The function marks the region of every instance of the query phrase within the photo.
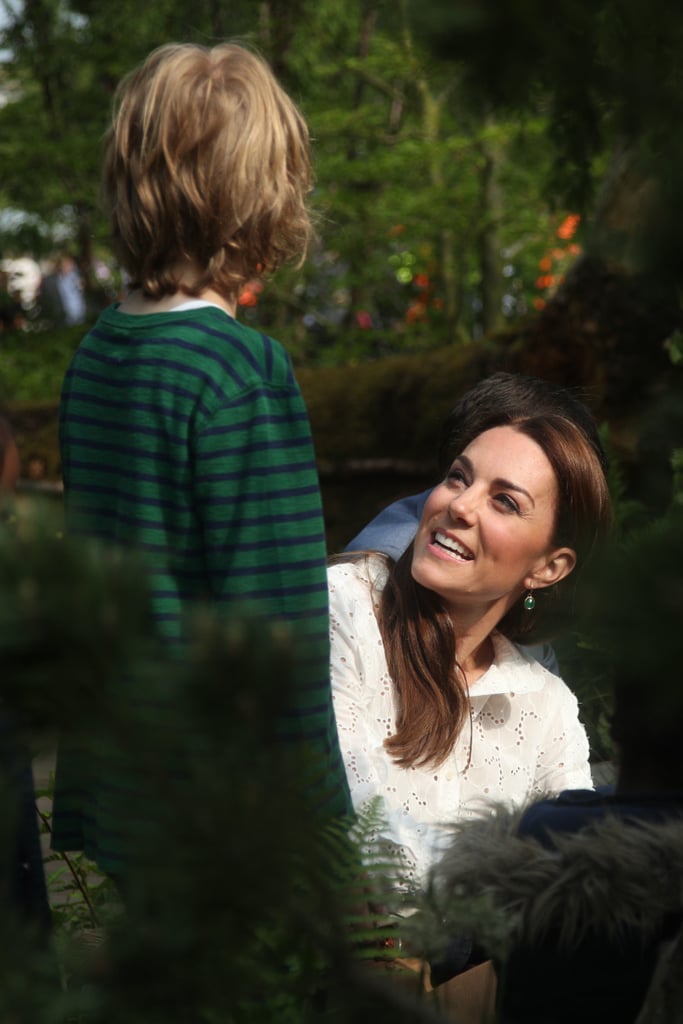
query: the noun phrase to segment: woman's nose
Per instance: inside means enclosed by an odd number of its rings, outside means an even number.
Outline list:
[[[462,519],[470,522],[476,511],[478,499],[474,488],[470,486],[464,489],[452,497],[449,506],[449,512],[452,517],[456,519]]]

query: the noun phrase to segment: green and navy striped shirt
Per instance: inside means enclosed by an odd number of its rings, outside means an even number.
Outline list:
[[[259,616],[288,622],[306,636],[308,655],[299,667],[296,704],[281,727],[287,738],[318,751],[331,786],[330,814],[346,813],[350,808],[330,694],[326,551],[320,491],[308,415],[287,353],[276,341],[236,321],[216,306],[145,315],[126,315],[113,306],[105,310],[79,347],[64,380],[60,420],[61,455],[68,531],[138,550],[150,568],[153,610],[162,637],[169,642],[182,642],[184,615],[194,602],[208,602],[221,608],[253,606]],[[79,812],[58,774],[55,807],[55,845],[63,850],[79,837]]]

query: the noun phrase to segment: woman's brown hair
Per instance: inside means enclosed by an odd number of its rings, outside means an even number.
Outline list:
[[[246,281],[289,260],[304,260],[312,230],[306,199],[312,182],[308,129],[300,113],[261,58],[235,42],[209,48],[191,44],[168,44],[157,49],[121,82],[116,92],[113,122],[104,140],[103,191],[118,257],[131,278],[131,285],[155,300],[179,290],[194,296],[209,286],[231,300]],[[194,275],[188,282],[187,267],[192,266]]]
[[[468,716],[469,708],[466,680],[456,661],[456,625],[441,598],[413,580],[411,569],[413,550],[412,544],[392,567],[380,600],[378,618],[396,698],[396,730],[384,745],[400,766],[438,766],[450,754]],[[553,545],[570,547],[577,553],[577,564],[583,566],[598,541],[605,537],[612,521],[611,502],[600,453],[581,428],[563,415],[544,415],[519,418],[501,413],[500,422],[487,422],[486,429],[507,424],[534,440],[541,447],[552,466],[558,486],[558,496]],[[496,627],[512,641],[526,638],[535,615],[522,609],[522,595]],[[537,596],[537,606],[546,598]],[[464,448],[472,439],[465,439]]]

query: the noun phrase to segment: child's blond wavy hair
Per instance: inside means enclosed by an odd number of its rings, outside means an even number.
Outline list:
[[[265,61],[238,43],[223,43],[212,48],[191,44],[168,44],[153,51],[141,65],[126,76],[117,89],[112,123],[104,141],[103,192],[117,253],[132,285],[154,300],[179,291],[195,296],[208,286],[232,300],[246,281],[287,261],[303,261],[313,229],[306,203],[312,180],[308,130],[300,112],[275,79]]]

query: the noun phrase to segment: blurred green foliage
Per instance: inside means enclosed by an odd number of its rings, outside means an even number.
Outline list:
[[[462,64],[437,57],[420,39],[406,3],[318,0],[237,1],[228,12],[209,0],[192,3],[165,0],[142,13],[127,0],[106,14],[87,0],[55,1],[46,4],[17,6],[0,34],[7,60],[0,59],[0,79],[6,81],[8,101],[0,111],[0,159],[5,170],[0,188],[0,206],[30,214],[35,256],[49,255],[62,236],[77,250],[82,266],[89,271],[96,256],[111,263],[107,229],[98,204],[100,139],[108,121],[114,87],[123,74],[160,43],[184,39],[209,44],[226,37],[240,37],[263,52],[303,109],[311,128],[316,176],[314,200],[321,237],[302,273],[281,273],[243,313],[286,341],[298,362],[323,365],[467,341],[529,313],[537,296],[538,262],[555,246],[563,209],[542,187],[550,165],[544,107],[499,116],[465,89]],[[13,220],[0,229],[0,256],[15,254],[29,222]]]
[[[67,1024],[151,1024],[321,1020],[353,1021],[364,1011],[394,1020],[423,1020],[417,1003],[401,1011],[400,994],[377,990],[353,951],[353,942],[382,939],[363,907],[369,892],[360,873],[356,848],[343,822],[322,822],[306,797],[306,780],[314,770],[304,749],[291,749],[273,741],[273,719],[294,681],[295,668],[287,632],[235,616],[227,624],[207,609],[197,609],[191,643],[183,657],[168,656],[157,642],[148,617],[145,575],[132,557],[65,540],[56,533],[49,511],[34,503],[0,532],[0,699],[31,751],[52,750],[55,733],[124,752],[138,785],[128,796],[130,827],[123,904],[120,892],[89,919],[76,907],[56,906],[54,934],[47,947],[22,921],[4,911],[0,918],[0,1019]],[[11,816],[2,813],[3,829],[11,829]],[[361,837],[374,823],[357,823]],[[373,892],[383,895],[378,872]]]
[[[64,374],[69,362],[79,343],[86,328],[78,326],[67,328],[33,331],[17,331],[4,333],[0,339],[0,404],[20,402],[38,402],[58,399]]]

